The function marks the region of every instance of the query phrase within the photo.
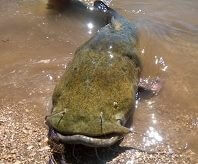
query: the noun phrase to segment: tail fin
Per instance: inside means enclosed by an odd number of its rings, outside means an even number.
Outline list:
[[[117,12],[111,8],[107,6],[104,2],[97,0],[94,2],[94,5],[95,9],[96,9],[104,13],[106,13],[111,17],[118,15],[117,14]]]
[[[107,12],[109,9],[109,8],[104,2],[100,1],[99,2],[98,0],[94,2],[94,7],[103,12]]]
[[[118,31],[122,29],[123,24],[127,22],[125,21],[129,22],[127,20],[114,10],[106,5],[104,2],[96,0],[94,3],[94,5],[95,9],[99,10],[99,11],[104,13],[107,14],[107,22],[111,24],[114,29]]]

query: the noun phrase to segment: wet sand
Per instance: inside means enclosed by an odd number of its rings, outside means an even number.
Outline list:
[[[143,0],[123,1],[113,0],[110,5],[131,21],[135,21],[139,30],[140,45],[141,51],[141,58],[143,62],[143,77],[160,77],[164,82],[163,88],[159,95],[149,99],[139,101],[135,110],[132,128],[139,134],[128,134],[120,144],[124,149],[117,146],[107,149],[98,150],[98,154],[101,160],[97,159],[94,149],[89,149],[84,153],[85,149],[77,146],[74,150],[77,160],[71,156],[73,147],[69,147],[67,151],[67,159],[73,163],[145,163],[198,163],[198,103],[197,99],[198,89],[197,84],[198,78],[197,74],[198,70],[198,22],[197,18],[198,10],[198,2],[195,0],[175,0],[171,1]],[[101,19],[93,17],[75,9],[69,9],[63,13],[59,13],[47,9],[45,0],[33,1],[0,0],[0,6],[0,116],[0,163],[46,163],[51,153],[51,150],[47,142],[47,129],[44,123],[46,112],[47,103],[52,95],[54,86],[59,80],[69,62],[71,61],[76,48],[89,39],[103,24]],[[150,151],[158,152],[160,154],[150,154],[132,149],[127,149],[127,147],[135,147]],[[89,29],[89,23],[93,23],[93,28]]]

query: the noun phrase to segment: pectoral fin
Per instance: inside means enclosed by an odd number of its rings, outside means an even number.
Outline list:
[[[161,90],[163,85],[163,81],[158,77],[156,78],[140,78],[140,80],[138,86],[138,98],[149,98],[153,96],[153,95],[157,95]]]

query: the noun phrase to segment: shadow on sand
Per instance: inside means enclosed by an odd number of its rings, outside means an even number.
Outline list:
[[[110,147],[102,148],[94,148],[86,147],[82,145],[67,145],[61,147],[61,149],[59,144],[58,146],[53,148],[54,151],[51,157],[50,156],[49,164],[69,164],[67,163],[76,164],[104,164],[111,161],[119,155],[127,150],[131,150],[133,148],[129,147],[120,147],[119,144],[118,142],[117,144]],[[61,152],[57,152],[57,149],[59,145],[59,150],[62,149]]]

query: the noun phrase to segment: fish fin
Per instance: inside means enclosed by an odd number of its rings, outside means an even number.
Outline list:
[[[100,1],[95,1],[94,3],[94,7],[100,11],[107,14],[110,19],[109,19],[110,21],[109,22],[116,31],[118,31],[122,29],[122,24],[120,20],[120,15],[114,10],[106,5],[104,2]]]
[[[138,86],[137,96],[139,96],[136,98],[141,98],[148,99],[155,95],[158,95],[161,90],[163,86],[163,82],[165,82],[158,77],[154,78],[150,78],[150,77],[148,78],[140,78],[140,80]]]
[[[94,7],[100,11],[104,12],[108,12],[108,11],[110,8],[102,1],[96,0],[94,3]]]
[[[113,18],[111,17],[115,16],[114,17],[119,14],[114,10],[108,6],[102,1],[100,1],[96,0],[94,3],[94,8],[98,10],[99,11],[100,11],[109,15],[109,17]]]
[[[112,17],[111,22],[111,23],[113,27],[116,31],[120,31],[122,28],[122,23],[117,19],[114,18],[116,17]]]

